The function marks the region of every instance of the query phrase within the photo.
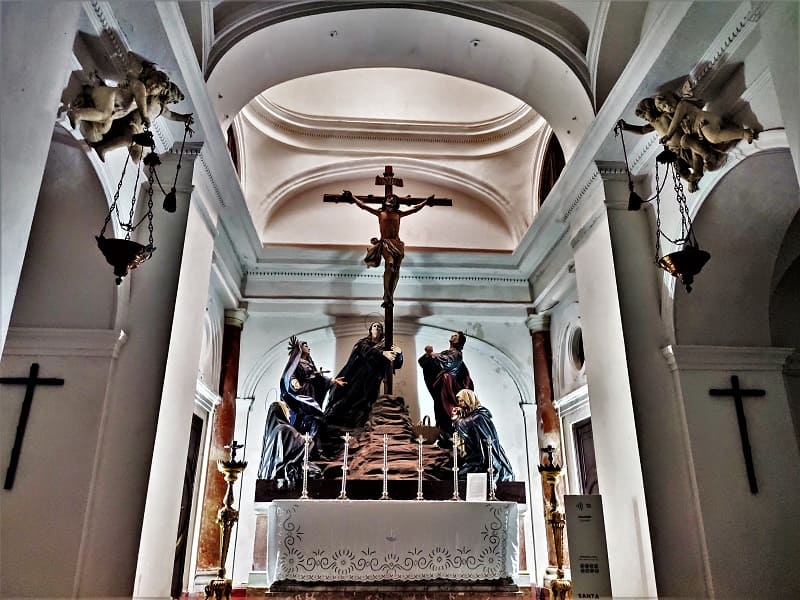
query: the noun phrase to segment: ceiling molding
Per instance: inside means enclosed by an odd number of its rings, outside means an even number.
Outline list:
[[[436,144],[492,145],[486,152],[493,153],[499,152],[493,145],[501,141],[526,132],[526,138],[534,135],[547,124],[532,108],[523,103],[514,111],[486,121],[466,123],[433,123],[359,119],[305,115],[290,111],[271,102],[262,94],[245,106],[240,113],[245,120],[264,134],[288,144],[307,149],[319,148],[319,144],[298,138],[392,142],[411,144],[429,143]]]
[[[478,22],[519,35],[540,45],[552,52],[570,68],[579,80],[588,95],[592,96],[589,74],[584,55],[574,42],[557,23],[528,11],[519,9],[510,4],[495,2],[477,2],[465,0],[341,0],[334,2],[314,0],[286,0],[267,3],[254,3],[221,26],[209,55],[206,77],[210,75],[218,62],[233,46],[250,35],[266,27],[285,21],[323,13],[381,8],[394,8],[434,12]]]

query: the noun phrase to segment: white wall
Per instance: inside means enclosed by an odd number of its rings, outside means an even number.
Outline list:
[[[52,145],[38,202],[11,327],[0,367],[3,378],[27,376],[32,362],[41,364],[40,377],[64,378],[64,387],[38,387],[35,391],[14,488],[0,493],[3,570],[0,596],[57,596],[78,591],[85,562],[85,530],[94,517],[89,511],[101,434],[107,411],[106,391],[123,333],[112,328],[117,293],[112,272],[99,252],[93,239],[106,213],[106,199],[82,149],[67,142],[59,134]],[[25,391],[24,386],[2,386],[0,436],[5,442],[0,450],[0,463],[7,466]]]

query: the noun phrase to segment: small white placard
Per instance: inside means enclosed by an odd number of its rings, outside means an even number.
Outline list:
[[[573,591],[574,598],[608,598],[612,596],[601,495],[565,495],[564,501]]]
[[[486,501],[487,495],[487,484],[488,480],[487,473],[467,473],[466,498],[467,501]]]

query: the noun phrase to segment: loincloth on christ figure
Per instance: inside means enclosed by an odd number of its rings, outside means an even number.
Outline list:
[[[404,251],[405,245],[400,239],[392,238],[383,239],[371,238],[371,245],[368,249],[364,261],[368,267],[376,267],[380,266],[382,257],[386,259],[387,263],[392,262],[396,267],[399,266],[404,256]]]

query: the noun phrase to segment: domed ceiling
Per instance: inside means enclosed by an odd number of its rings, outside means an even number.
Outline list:
[[[405,185],[394,192],[421,198],[431,195],[453,199],[453,206],[425,210],[425,215],[403,222],[402,237],[410,246],[422,249],[482,250],[496,252],[512,252],[535,214],[534,173],[550,131],[543,119],[524,102],[502,91],[469,80],[418,69],[368,68],[322,73],[294,79],[272,87],[248,103],[234,122],[239,148],[240,174],[247,202],[264,246],[297,245],[308,247],[362,247],[376,232],[375,217],[345,204],[322,204],[323,195],[348,189],[359,195],[383,195],[383,187],[374,187],[374,180],[390,163]]]

